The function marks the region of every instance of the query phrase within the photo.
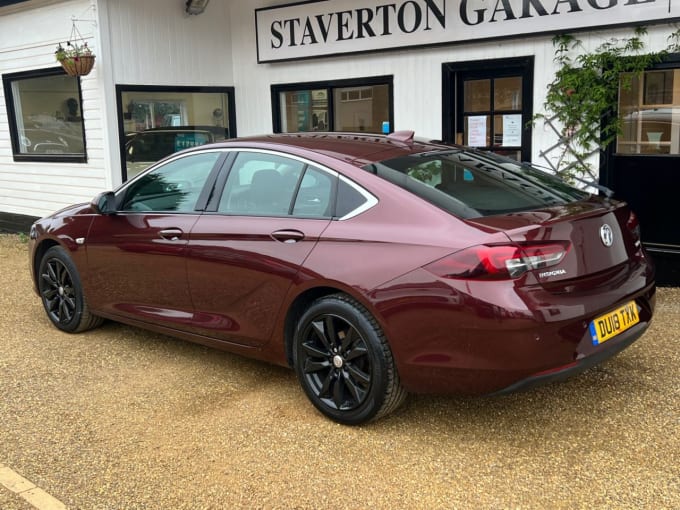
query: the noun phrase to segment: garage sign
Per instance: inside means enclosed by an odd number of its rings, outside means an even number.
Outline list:
[[[365,0],[359,4],[354,0],[320,0],[259,9],[255,10],[258,62],[261,63],[409,47],[457,43],[529,35],[533,35],[625,25],[639,25],[680,21],[680,2],[676,0],[403,0],[391,2],[387,0]]]

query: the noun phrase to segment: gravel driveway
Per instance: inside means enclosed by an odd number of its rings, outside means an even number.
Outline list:
[[[0,301],[0,464],[9,467],[73,509],[376,508],[539,508],[680,508],[680,289],[659,289],[656,322],[641,340],[612,360],[569,381],[503,397],[476,398],[411,396],[398,412],[376,423],[353,428],[327,421],[308,403],[291,371],[110,322],[96,330],[80,335],[63,334],[49,324],[37,296],[32,293],[25,246],[16,236],[2,235],[0,239],[0,275],[4,283]],[[24,500],[0,485],[0,509],[32,509]]]

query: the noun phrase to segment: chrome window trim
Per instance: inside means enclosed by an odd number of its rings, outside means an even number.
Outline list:
[[[158,167],[172,162],[180,158],[196,154],[211,152],[247,152],[273,155],[295,160],[315,168],[341,180],[362,195],[367,200],[361,205],[340,218],[332,218],[338,221],[344,221],[359,215],[377,205],[378,199],[371,193],[355,182],[340,173],[317,162],[303,157],[288,153],[270,149],[261,149],[249,147],[237,148],[239,147],[220,147],[218,148],[209,148],[193,150],[187,153],[178,153],[160,163],[155,164],[124,183],[115,193],[121,192],[140,177],[152,171]]]
[[[378,203],[378,199],[371,193],[353,181],[337,171],[329,168],[315,161],[303,157],[288,153],[270,149],[246,148],[235,148],[229,147],[220,150],[243,152],[248,152],[265,153],[283,157],[301,162],[307,165],[311,165],[317,169],[338,178],[354,189],[366,199],[366,202],[342,217],[338,218],[333,218],[337,221],[344,221],[352,218],[368,210],[373,207]]]
[[[353,181],[343,175],[339,175],[339,179],[351,187],[363,196],[367,200],[363,204],[342,217],[338,218],[338,221],[344,221],[359,215],[377,205],[378,200],[375,196]]]

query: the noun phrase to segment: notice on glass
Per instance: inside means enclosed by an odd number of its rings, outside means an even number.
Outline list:
[[[502,146],[521,146],[521,124],[522,118],[521,114],[509,114],[507,115],[503,115],[503,135]]]
[[[468,118],[468,138],[467,145],[473,147],[483,147],[487,145],[486,139],[487,127],[486,128],[487,120],[487,116],[472,116]]]

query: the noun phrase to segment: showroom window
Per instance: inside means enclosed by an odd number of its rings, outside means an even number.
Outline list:
[[[122,162],[123,160],[122,176],[124,181],[131,178],[150,165],[170,154],[186,148],[235,137],[236,133],[234,93],[233,87],[180,87],[119,85],[116,87]]]
[[[342,131],[374,133],[383,133],[383,123],[387,122],[388,129],[392,132],[393,122],[393,95],[392,76],[363,79],[281,85],[272,85],[273,117],[274,132]]]
[[[61,67],[48,69],[2,75],[14,161],[23,161],[86,162],[84,129],[81,106],[81,92],[79,78],[68,76]]]

